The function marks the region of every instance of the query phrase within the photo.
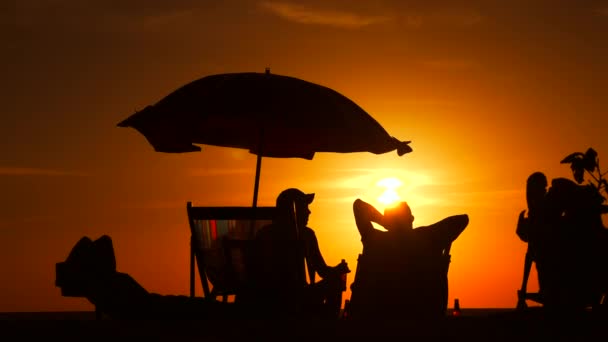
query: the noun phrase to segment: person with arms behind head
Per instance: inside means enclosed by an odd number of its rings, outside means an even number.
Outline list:
[[[452,243],[468,225],[469,219],[467,214],[450,216],[432,225],[413,228],[414,217],[407,202],[400,202],[396,206],[387,208],[383,214],[367,202],[357,198],[352,205],[356,224],[361,236],[363,251],[359,258],[350,303],[352,309],[351,317],[378,317],[394,311],[393,316],[423,318],[433,318],[443,316],[447,307],[447,271],[449,263],[449,250]],[[385,231],[374,228],[372,223],[376,223],[383,227]]]

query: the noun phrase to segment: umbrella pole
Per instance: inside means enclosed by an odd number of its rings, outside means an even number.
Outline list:
[[[256,166],[256,171],[254,185],[254,190],[252,207],[254,208],[254,212],[257,205],[258,194],[259,188],[260,174],[261,170],[262,156],[263,152],[262,149],[264,134],[264,128],[261,126],[258,138],[258,146]]]
[[[254,190],[252,207],[255,208],[257,207],[257,203],[259,187],[260,174],[261,168],[262,156],[258,154],[257,156],[256,169],[255,179],[254,186]]]
[[[260,177],[261,170],[262,156],[262,145],[264,134],[264,128],[262,127],[259,133],[258,150],[256,162],[256,169],[254,185],[253,203],[252,204],[253,211],[253,215],[251,219],[250,230],[250,236],[253,240],[255,237],[255,224],[254,226],[256,215],[256,210],[258,197]]]
[[[259,185],[261,166],[262,159],[261,154],[258,154],[257,157],[256,167],[256,171],[254,185],[253,204],[252,202],[253,213],[251,219],[249,235],[251,240],[255,238],[255,212],[257,204]]]

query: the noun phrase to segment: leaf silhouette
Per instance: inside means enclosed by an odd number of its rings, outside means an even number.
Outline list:
[[[598,164],[597,161],[597,153],[593,148],[589,148],[586,152],[583,158],[584,162],[584,167],[586,171],[592,172],[595,170]]]
[[[584,170],[582,169],[576,169],[573,174],[574,177],[577,183],[581,184],[584,180]]]
[[[573,176],[577,183],[581,184],[584,180],[584,174],[585,170],[584,165],[584,160],[582,159],[573,159],[571,163],[571,168],[573,172]]]
[[[585,156],[584,155],[582,152],[574,152],[566,157],[560,162],[561,164],[572,163],[576,160],[581,159]]]

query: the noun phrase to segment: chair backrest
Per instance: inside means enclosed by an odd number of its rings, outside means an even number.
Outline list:
[[[408,298],[413,299],[424,298],[426,303],[419,303],[415,299],[410,307],[402,307],[398,313],[394,313],[395,316],[417,314],[437,317],[447,313],[448,303],[448,273],[451,260],[450,250],[452,245],[450,243],[441,253],[433,258],[425,260],[423,264],[424,269],[419,269],[427,276],[423,277],[422,284],[420,279],[410,279],[408,284],[420,283],[425,293],[391,293],[382,283],[386,278],[381,281],[375,278],[375,269],[382,270],[383,265],[379,265],[377,260],[371,259],[364,253],[358,255],[354,281],[351,285],[351,298],[349,302],[349,311],[346,316],[358,318],[364,317],[371,318],[393,310],[396,302],[403,304],[398,298]],[[387,288],[395,289],[393,285]],[[423,283],[429,281],[433,284]],[[428,275],[435,275],[429,278]]]
[[[187,202],[187,211],[191,233],[190,274],[190,296],[195,297],[195,264],[197,266],[204,296],[215,298],[221,295],[225,302],[229,295],[237,295],[241,287],[248,277],[248,251],[258,230],[265,225],[271,223],[274,215],[275,207],[201,207],[193,206],[191,202]]]

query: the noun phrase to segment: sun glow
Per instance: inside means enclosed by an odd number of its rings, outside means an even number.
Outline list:
[[[396,189],[400,187],[403,183],[398,179],[393,177],[384,178],[377,182],[376,185],[386,189],[382,193],[376,200],[386,206],[390,206],[394,204],[401,199],[398,194]]]

